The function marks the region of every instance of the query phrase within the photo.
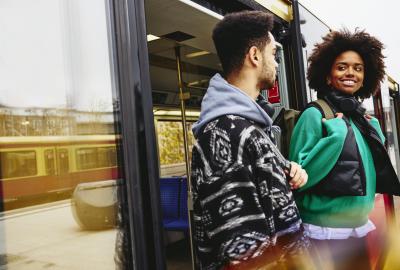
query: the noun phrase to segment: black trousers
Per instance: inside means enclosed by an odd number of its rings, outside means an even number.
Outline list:
[[[317,267],[320,269],[349,270],[370,270],[371,268],[367,247],[366,237],[360,238],[355,238],[351,237],[351,238],[340,240],[321,240],[311,239],[314,258],[318,256],[318,264],[321,264]]]

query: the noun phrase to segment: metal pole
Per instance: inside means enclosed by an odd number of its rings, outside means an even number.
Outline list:
[[[184,147],[186,170],[187,181],[188,191],[187,189],[188,195],[188,213],[189,229],[190,245],[191,251],[192,269],[195,269],[195,264],[194,249],[192,233],[193,210],[192,191],[191,183],[190,164],[189,156],[188,135],[186,121],[186,117],[185,100],[189,96],[184,95],[183,88],[182,73],[180,53],[180,46],[176,46],[175,48],[176,62],[177,68],[178,84],[180,96],[181,114],[182,123],[184,140]]]

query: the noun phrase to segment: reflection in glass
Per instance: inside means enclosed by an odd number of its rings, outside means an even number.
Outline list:
[[[3,179],[20,177],[33,176],[37,174],[37,170],[36,153],[35,151],[15,151],[11,152],[0,152],[1,168],[1,178]]]
[[[313,50],[316,43],[320,43],[322,41],[322,37],[326,35],[330,31],[329,27],[320,20],[313,14],[300,4],[299,3],[300,28],[303,40],[303,51],[304,67],[305,73],[307,73],[308,65],[308,58]],[[306,81],[307,95],[307,100],[311,101],[312,100],[316,100],[317,98],[316,92],[312,89],[309,88],[307,79],[306,77],[307,83]]]
[[[0,268],[13,269],[115,269],[114,256],[116,201],[116,182],[118,170],[113,110],[116,101],[113,96],[105,1],[92,0],[47,0],[39,1],[18,0],[14,1],[2,1],[0,12],[2,20],[0,75],[0,200],[3,210],[0,221]],[[71,210],[75,210],[80,216],[73,216]],[[87,232],[92,228],[98,229],[95,233]],[[79,195],[73,196],[79,188]]]

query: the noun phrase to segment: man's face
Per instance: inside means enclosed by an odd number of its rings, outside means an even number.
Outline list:
[[[261,51],[262,57],[262,64],[259,76],[259,84],[260,90],[263,89],[268,89],[274,86],[275,81],[276,77],[276,70],[278,66],[278,64],[275,57],[276,51],[276,45],[275,40],[272,34],[270,33],[269,32],[269,36],[270,40],[269,43],[267,43],[263,51]]]

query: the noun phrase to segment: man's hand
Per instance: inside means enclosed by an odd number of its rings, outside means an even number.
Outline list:
[[[298,164],[294,162],[291,162],[291,168],[289,173],[288,174],[291,179],[289,181],[289,185],[290,185],[292,189],[297,189],[303,186],[307,183],[308,177],[308,175],[304,169]]]

